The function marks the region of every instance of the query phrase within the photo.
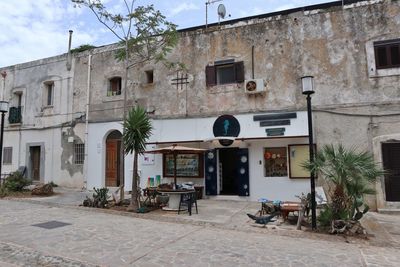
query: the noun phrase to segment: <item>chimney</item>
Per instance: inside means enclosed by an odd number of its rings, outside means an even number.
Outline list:
[[[71,45],[72,39],[72,35],[73,31],[71,30],[69,30],[69,41],[68,50],[67,61],[66,66],[68,71],[71,70],[72,62]]]

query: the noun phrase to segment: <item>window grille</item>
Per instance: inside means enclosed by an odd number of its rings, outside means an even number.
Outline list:
[[[84,164],[85,151],[85,147],[84,144],[80,143],[81,144],[74,144],[74,154],[75,152],[74,159],[74,164]]]

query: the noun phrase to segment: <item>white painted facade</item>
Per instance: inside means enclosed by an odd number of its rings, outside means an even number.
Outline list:
[[[285,127],[285,135],[277,137],[266,137],[265,128],[259,126],[259,122],[253,121],[253,116],[258,114],[244,114],[234,115],[240,124],[241,129],[239,135],[230,147],[249,148],[249,180],[250,192],[249,196],[242,199],[255,201],[262,197],[271,199],[290,200],[297,200],[295,196],[310,191],[310,179],[291,179],[287,177],[264,177],[264,160],[263,156],[265,147],[286,147],[292,144],[308,144],[307,113],[303,111],[297,113],[297,118],[291,120],[291,124]],[[217,117],[202,118],[152,120],[154,130],[149,142],[148,149],[166,146],[176,143],[186,146],[206,149],[223,148],[216,140],[212,140],[213,136],[213,125]],[[89,123],[88,162],[88,177],[87,184],[89,188],[105,186],[106,139],[109,133],[115,130],[122,132],[122,124],[118,122],[111,122],[107,123]],[[142,155],[139,159],[139,169],[141,177],[140,186],[144,189],[147,185],[147,177],[162,176],[162,183],[172,182],[172,178],[163,178],[163,158],[162,154],[155,154],[153,164],[144,164]],[[126,155],[125,160],[125,190],[131,190],[133,155]],[[199,178],[178,178],[177,183],[192,182],[197,185],[205,185],[205,177]],[[247,139],[249,138],[263,138],[261,139]]]

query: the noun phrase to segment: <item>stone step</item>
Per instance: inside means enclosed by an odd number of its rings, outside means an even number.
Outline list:
[[[378,209],[378,212],[384,214],[394,214],[399,215],[400,213],[400,209],[398,208],[381,208],[383,209]]]

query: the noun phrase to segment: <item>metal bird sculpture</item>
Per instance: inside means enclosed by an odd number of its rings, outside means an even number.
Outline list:
[[[276,213],[266,216],[258,216],[260,217],[251,214],[247,214],[247,216],[255,221],[255,223],[264,225],[264,226],[270,222],[273,222],[277,220],[272,220],[274,217],[278,215],[278,213]]]

